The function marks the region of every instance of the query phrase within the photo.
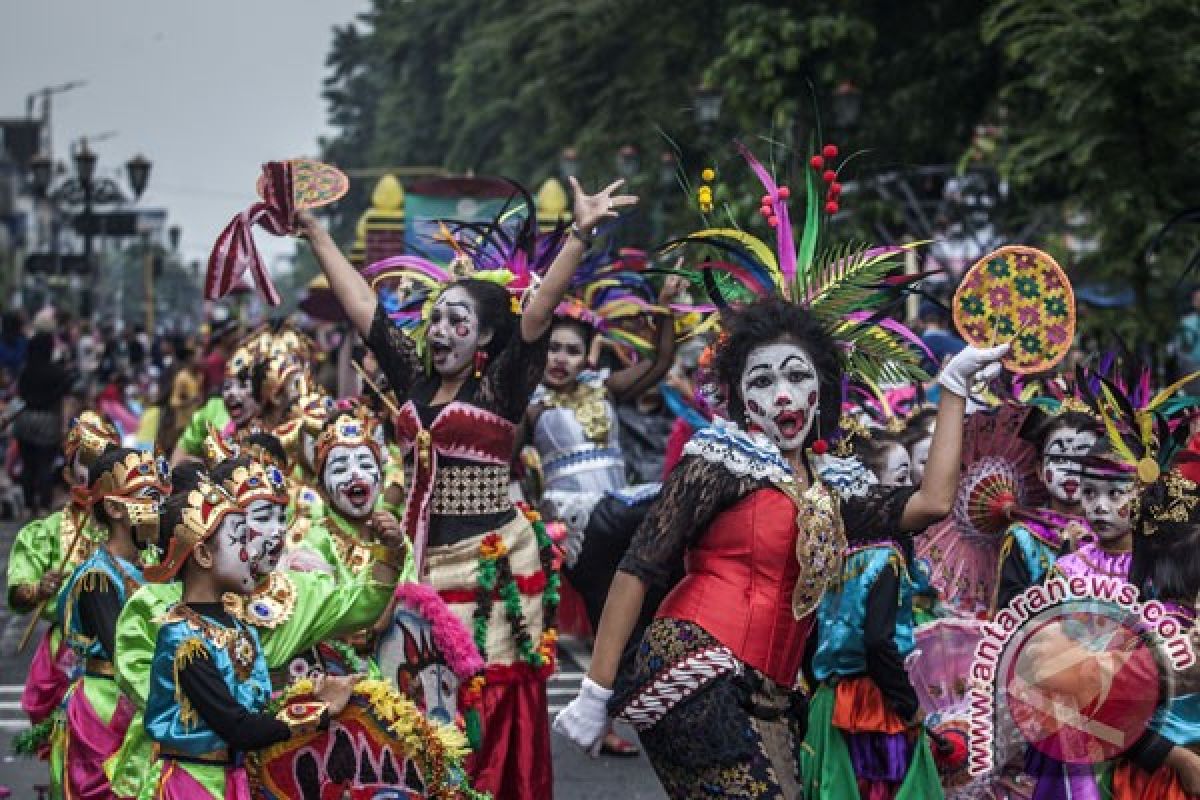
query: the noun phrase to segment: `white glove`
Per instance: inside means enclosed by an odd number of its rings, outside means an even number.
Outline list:
[[[609,725],[607,704],[613,693],[611,689],[605,689],[585,675],[579,694],[554,719],[553,730],[594,755],[597,753]]]
[[[969,397],[971,387],[978,382],[987,382],[999,375],[1003,368],[1000,361],[1010,351],[1010,342],[995,347],[985,348],[966,347],[950,359],[939,375],[937,381],[945,390],[963,398]]]

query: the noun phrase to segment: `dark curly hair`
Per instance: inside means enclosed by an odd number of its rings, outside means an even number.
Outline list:
[[[718,346],[714,364],[716,376],[725,393],[730,418],[739,424],[745,424],[745,410],[740,391],[740,382],[749,354],[758,347],[778,342],[789,342],[801,347],[812,361],[818,373],[819,387],[819,415],[805,442],[806,447],[822,435],[832,435],[837,429],[842,399],[843,360],[838,346],[828,331],[811,313],[796,305],[779,298],[768,298],[744,307],[726,318],[724,326],[725,334]]]
[[[454,285],[462,287],[472,298],[480,323],[481,334],[484,330],[492,332],[492,336],[486,348],[489,359],[494,361],[508,344],[516,332],[520,319],[512,310],[511,296],[506,288],[494,282],[471,278],[458,280]]]

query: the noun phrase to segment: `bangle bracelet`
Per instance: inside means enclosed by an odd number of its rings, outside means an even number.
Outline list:
[[[573,222],[569,228],[569,233],[579,241],[587,248],[591,247],[597,232],[594,228],[589,235],[585,235],[576,222]]]

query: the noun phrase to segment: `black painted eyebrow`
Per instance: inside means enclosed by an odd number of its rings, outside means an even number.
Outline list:
[[[801,360],[801,366],[811,372],[812,371],[812,367],[804,356],[798,354],[794,354],[783,360],[785,361],[781,364],[781,368],[786,368],[792,360]]]
[[[768,363],[761,363],[754,366],[747,368],[747,373],[753,372],[757,370],[762,370],[771,369],[771,365]]]

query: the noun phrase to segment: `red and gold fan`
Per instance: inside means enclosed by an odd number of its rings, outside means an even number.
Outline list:
[[[965,422],[962,471],[952,513],[945,519],[916,538],[918,556],[929,563],[931,582],[938,590],[945,604],[961,612],[972,615],[988,610],[994,593],[1002,534],[1013,521],[1033,515],[1033,510],[1046,502],[1045,490],[1037,475],[1038,454],[1035,447],[1019,435],[1030,409],[1005,404],[994,411],[975,413]]]

